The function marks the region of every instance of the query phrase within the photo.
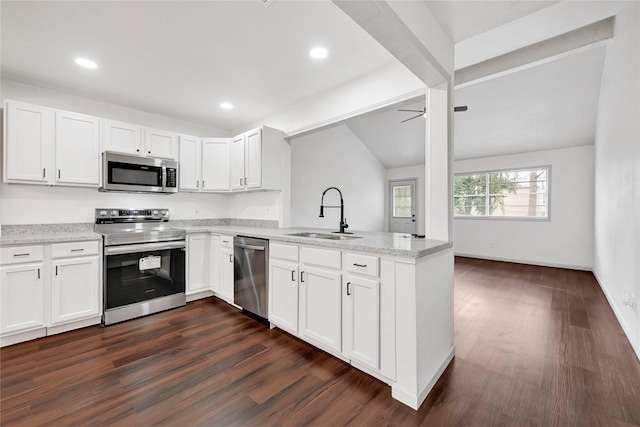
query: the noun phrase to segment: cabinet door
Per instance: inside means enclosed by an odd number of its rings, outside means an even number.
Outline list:
[[[4,180],[8,182],[25,182],[41,184],[54,183],[53,161],[54,131],[55,127],[53,110],[43,107],[11,101],[5,104],[5,123]]]
[[[379,358],[380,336],[380,285],[378,281],[351,276],[347,276],[345,280],[344,295],[345,293],[344,322],[345,346],[344,352],[349,358],[376,369],[380,369]]]
[[[147,128],[145,131],[145,156],[169,159],[173,160],[176,158],[177,144],[177,134],[167,131]]]
[[[220,251],[220,293],[226,301],[233,303],[234,299],[234,271],[233,248],[227,248],[223,247]]]
[[[304,337],[337,351],[341,352],[342,342],[342,286],[340,273],[305,267],[300,273],[300,332]]]
[[[270,260],[270,280],[269,295],[270,301],[269,320],[276,324],[280,327],[294,334],[298,334],[298,309],[299,297],[298,268],[297,264],[273,260]]]
[[[228,138],[209,138],[202,141],[202,191],[228,191],[230,187],[230,141]]]
[[[129,154],[141,155],[142,132],[142,128],[138,125],[120,122],[106,120],[103,122],[104,134],[104,150]]]
[[[220,236],[214,235],[209,236],[210,242],[209,244],[210,248],[209,260],[210,268],[210,281],[211,289],[216,292],[220,292],[221,263],[220,246]]]
[[[44,307],[43,263],[0,267],[0,307],[1,311],[0,318],[0,334],[18,332],[45,326],[44,319],[45,305]]]
[[[209,282],[209,238],[208,234],[195,234],[187,236],[187,284],[186,293],[187,295],[210,289]]]
[[[99,298],[99,287],[98,257],[85,257],[55,260],[52,263],[51,315],[51,322],[52,326],[86,318],[100,315]]]
[[[245,140],[244,135],[241,135],[232,139],[231,156],[231,190],[242,190],[245,186]]]
[[[61,184],[99,186],[100,147],[99,130],[100,120],[96,117],[66,112],[56,112],[55,116],[56,138],[56,183]]]
[[[256,130],[249,132],[245,135],[245,146],[246,150],[245,157],[246,160],[245,171],[246,180],[245,185],[246,188],[260,188],[262,185],[262,134],[261,129],[256,129]]]
[[[201,182],[201,154],[201,142],[199,138],[182,135],[179,138],[179,191],[199,191]]]

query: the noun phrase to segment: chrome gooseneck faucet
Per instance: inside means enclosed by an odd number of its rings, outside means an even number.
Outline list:
[[[340,208],[340,220],[339,231],[336,233],[349,234],[353,234],[345,231],[345,229],[349,227],[344,216],[344,204],[341,191],[336,187],[329,187],[323,192],[321,200],[320,213],[319,217],[324,217],[324,208]],[[326,206],[323,204],[325,195],[328,191],[333,189],[337,191],[340,195],[340,206]]]

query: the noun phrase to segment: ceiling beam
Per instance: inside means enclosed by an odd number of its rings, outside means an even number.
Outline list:
[[[453,68],[453,43],[444,32],[423,2],[403,2],[393,3],[382,1],[365,1],[333,0],[333,2],[430,88],[451,80]]]
[[[541,42],[536,43],[459,70],[455,71],[455,87],[460,88],[499,77],[569,56],[601,45],[609,39],[613,38],[614,32],[614,16],[549,39]]]

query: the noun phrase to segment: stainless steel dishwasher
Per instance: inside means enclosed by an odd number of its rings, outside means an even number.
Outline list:
[[[243,308],[244,312],[265,322],[268,317],[268,240],[239,236],[234,237],[234,303]]]

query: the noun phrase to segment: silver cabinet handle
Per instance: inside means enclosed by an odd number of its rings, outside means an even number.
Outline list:
[[[39,279],[41,278],[40,273],[40,268],[38,268],[37,271],[37,278]]]
[[[301,271],[300,274],[300,280],[303,284],[304,282],[303,276],[304,272],[305,271]]]
[[[69,251],[71,252],[83,252],[84,250],[84,248],[80,248],[78,249],[73,249]]]
[[[353,265],[358,267],[362,267],[366,268],[367,266],[368,265],[364,264],[353,263]]]
[[[291,272],[292,274],[291,279],[294,283],[295,281],[295,270],[292,270]]]
[[[229,261],[232,262],[233,262],[232,254],[229,254]]]
[[[205,182],[203,179],[203,183],[202,188],[205,188]]]
[[[199,180],[197,180],[196,183],[196,187],[199,188]]]
[[[347,294],[348,296],[351,295],[350,288],[351,282],[347,282]]]
[[[61,171],[62,170],[58,169],[58,179],[62,178],[61,177]]]
[[[16,254],[12,255],[15,257],[19,257],[28,256],[31,254],[29,253],[24,253],[20,254]]]
[[[243,184],[243,180],[244,179],[240,178],[240,182],[239,185],[242,186]]]
[[[247,179],[245,176],[244,180],[244,184],[246,187],[247,183]]]
[[[55,269],[55,274],[57,277],[58,273],[58,266],[56,266]]]
[[[43,173],[42,177],[45,178],[46,176],[46,168],[43,168]]]

